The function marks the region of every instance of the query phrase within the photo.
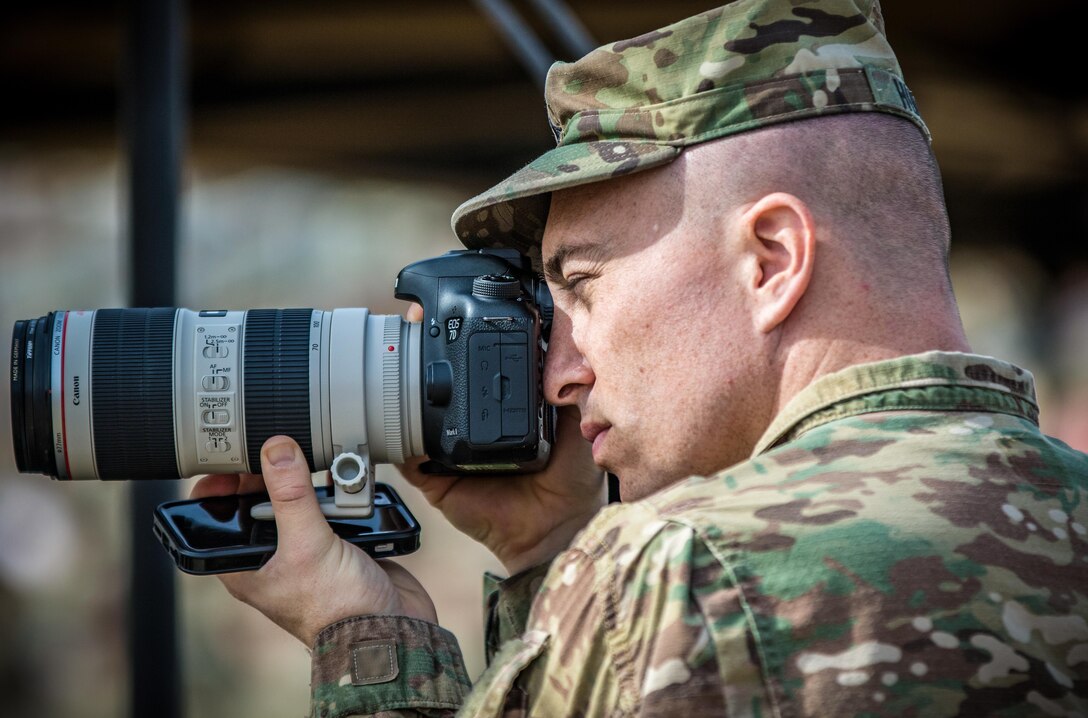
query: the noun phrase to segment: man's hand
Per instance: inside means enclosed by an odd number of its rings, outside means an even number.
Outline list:
[[[436,613],[430,597],[414,577],[399,565],[389,562],[379,563],[333,533],[320,510],[308,467],[297,444],[289,437],[279,436],[268,439],[261,453],[263,477],[255,475],[211,475],[200,480],[191,492],[193,498],[268,490],[277,524],[278,546],[272,558],[258,571],[220,575],[220,579],[233,597],[252,605],[309,647],[313,645],[317,632],[340,619],[369,614],[402,615],[436,622]]]
[[[579,412],[573,406],[559,409],[557,435],[548,466],[541,473],[506,475],[427,475],[418,470],[427,457],[415,458],[398,467],[405,479],[421,491],[428,502],[440,510],[454,527],[485,546],[500,560],[511,575],[551,559],[567,547],[577,532],[587,524],[607,500],[603,473],[593,462],[590,444],[581,437]],[[423,319],[423,308],[414,303],[406,315],[410,322]]]
[[[606,501],[603,474],[593,463],[589,445],[580,434],[577,410],[564,408],[560,412],[556,441],[549,464],[544,471],[536,474],[492,475],[425,475],[417,468],[426,458],[415,458],[398,467],[406,480],[420,490],[428,502],[440,510],[454,527],[486,546],[500,560],[511,575],[552,558],[567,547],[576,533],[588,523]]]

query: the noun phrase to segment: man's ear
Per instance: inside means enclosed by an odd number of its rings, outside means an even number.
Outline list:
[[[763,333],[769,333],[786,320],[808,288],[814,268],[816,243],[814,219],[806,204],[794,195],[779,192],[765,195],[741,215],[741,227],[747,249],[753,254],[755,271],[750,275],[751,282],[748,288],[754,300],[756,329]]]

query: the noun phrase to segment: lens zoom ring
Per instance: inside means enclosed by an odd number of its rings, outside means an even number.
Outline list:
[[[173,341],[175,308],[151,309],[105,309],[97,311],[94,318],[92,348],[92,408],[96,465],[101,479],[177,479],[179,475],[176,458],[173,415]]]
[[[245,327],[244,372],[244,397],[247,456],[251,470],[260,471],[260,451],[265,441],[272,436],[282,434],[290,436],[299,444],[312,471],[316,470],[313,457],[310,420],[309,344],[312,309],[260,309],[247,312]]]

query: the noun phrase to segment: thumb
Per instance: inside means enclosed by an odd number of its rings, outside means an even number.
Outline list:
[[[301,543],[304,538],[310,539],[332,533],[320,509],[307,463],[295,440],[285,436],[273,436],[264,443],[261,456],[263,478],[273,507],[280,547]]]

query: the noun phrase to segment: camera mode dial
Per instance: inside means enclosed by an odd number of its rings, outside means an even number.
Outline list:
[[[477,277],[473,281],[472,293],[475,297],[502,299],[511,299],[519,297],[522,293],[521,284],[515,277],[508,275],[489,274]]]

